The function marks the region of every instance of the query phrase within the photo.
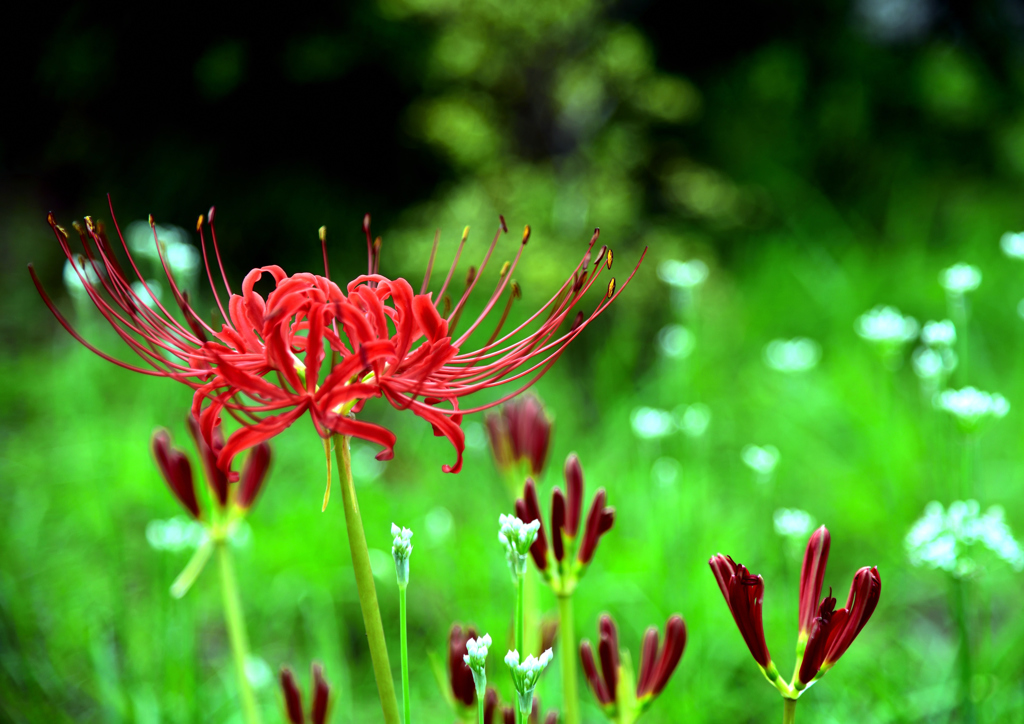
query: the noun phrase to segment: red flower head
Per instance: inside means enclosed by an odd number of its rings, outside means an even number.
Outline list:
[[[592,560],[601,537],[613,527],[616,509],[606,505],[607,495],[603,488],[599,489],[593,499],[583,531],[583,537],[577,542],[582,517],[583,495],[583,475],[581,466],[575,453],[571,453],[566,460],[564,472],[568,496],[556,487],[553,492],[551,510],[551,552],[555,560],[555,566],[549,565],[549,542],[542,519],[534,481],[528,477],[525,483],[523,497],[516,501],[516,515],[526,523],[540,520],[541,526],[530,550],[531,556],[547,582],[558,592],[565,594],[573,590]]]
[[[280,680],[287,719],[290,724],[305,724],[306,720],[302,702],[302,696],[291,670],[286,667],[281,667]],[[325,724],[327,720],[330,689],[323,676],[323,667],[315,662],[312,666],[313,690],[313,699],[310,714],[310,721],[314,724]]]
[[[133,371],[176,379],[194,389],[193,410],[207,445],[217,452],[217,467],[226,472],[235,454],[274,436],[308,412],[320,436],[352,435],[381,445],[378,459],[391,459],[396,436],[386,428],[353,418],[368,398],[382,396],[398,409],[408,409],[432,424],[435,434],[450,439],[457,457],[444,471],[459,472],[465,440],[460,426],[462,415],[496,406],[520,393],[545,373],[574,338],[618,296],[614,278],[601,287],[604,297],[587,317],[575,309],[587,292],[612,265],[612,251],[606,247],[593,250],[599,235],[596,230],[583,256],[551,299],[511,332],[501,331],[518,288],[511,278],[529,239],[528,226],[513,260],[503,267],[480,316],[456,333],[466,302],[483,277],[500,238],[499,230],[478,267],[470,267],[464,292],[453,306],[447,296],[468,232],[464,233],[452,265],[436,295],[428,291],[436,244],[418,294],[404,278],[390,279],[379,273],[380,243],[371,241],[368,215],[364,220],[369,260],[367,272],[341,287],[329,278],[323,229],[325,274],[288,274],[278,266],[259,267],[245,276],[239,294],[233,294],[219,256],[212,210],[197,224],[206,271],[223,323],[217,330],[192,309],[187,293],[176,285],[154,231],[154,241],[183,322],[156,299],[151,309],[130,286],[134,278],[150,291],[129,253],[127,274],[101,224],[87,217],[85,229],[78,227],[83,255],[73,253],[66,232],[49,216],[49,222],[66,257],[72,260],[89,297],[120,337],[143,361],[139,367],[104,354],[77,334],[52,303],[30,265],[30,271],[39,292],[60,323],[80,342],[104,358]],[[470,409],[460,409],[460,399],[477,391],[508,384],[516,388],[495,401]],[[485,345],[471,350],[466,344],[506,296],[505,310]],[[242,425],[219,448],[214,432],[225,410]],[[227,294],[225,304],[212,271],[204,229],[208,226],[219,278]],[[276,286],[264,299],[253,287],[266,274]],[[129,252],[115,220],[114,225],[120,245]]]
[[[845,608],[836,610],[836,601],[830,588],[828,596],[819,601],[830,544],[830,534],[823,525],[812,534],[807,547],[801,573],[799,616],[800,630],[797,647],[797,669],[791,682],[783,682],[771,660],[765,641],[762,622],[763,581],[760,576],[752,576],[744,566],[735,563],[730,557],[719,554],[711,559],[710,564],[739,629],[751,653],[769,680],[786,698],[795,699],[811,684],[823,676],[844,653],[871,617],[879,601],[881,584],[877,567],[863,567],[856,573]]]
[[[686,628],[682,617],[677,614],[670,617],[666,625],[664,645],[659,652],[658,629],[652,626],[645,633],[641,656],[640,671],[636,686],[635,697],[640,713],[646,710],[661,692],[676,669],[683,654],[686,642]],[[620,707],[620,684],[621,672],[617,628],[609,615],[603,615],[599,624],[600,639],[598,647],[600,666],[599,670],[589,641],[581,641],[580,652],[584,672],[591,689],[605,713],[612,718],[618,715]]]

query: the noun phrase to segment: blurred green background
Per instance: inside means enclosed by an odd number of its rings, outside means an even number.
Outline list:
[[[647,245],[648,257],[627,292],[569,350],[536,389],[556,421],[551,460],[539,487],[544,508],[569,451],[580,455],[590,492],[604,485],[618,515],[577,595],[577,635],[596,639],[598,614],[612,612],[635,659],[644,628],[680,611],[691,633],[681,667],[644,721],[758,722],[776,718],[781,705],[750,659],[706,564],[710,554],[727,552],[766,579],[765,626],[769,646],[784,675],[792,667],[800,561],[808,519],[778,510],[802,510],[834,534],[827,584],[843,599],[857,567],[877,564],[883,581],[880,608],[841,663],[798,704],[801,721],[936,722],[968,720],[960,683],[955,591],[966,589],[973,665],[967,692],[981,722],[1024,722],[1024,577],[1004,534],[1001,557],[984,545],[1001,531],[990,514],[986,536],[963,534],[953,556],[960,576],[911,561],[905,538],[930,502],[962,499],[964,446],[974,449],[970,490],[983,512],[1001,505],[1009,528],[1024,535],[1022,436],[1024,264],[1001,253],[1000,236],[1024,227],[1024,4],[1013,1],[872,0],[768,3],[745,0],[687,6],[651,1],[358,0],[347,4],[240,11],[203,4],[122,8],[91,1],[9,8],[0,163],[0,614],[0,719],[17,722],[238,722],[233,673],[213,570],[180,602],[167,589],[190,555],[162,523],[180,514],[149,455],[151,430],[166,425],[185,449],[186,387],[121,371],[78,346],[51,318],[24,270],[32,260],[58,304],[92,342],[129,359],[105,324],[63,284],[64,261],[44,219],[107,218],[107,191],[123,223],[147,217],[187,229],[213,203],[232,281],[254,266],[276,262],[291,271],[322,269],[316,228],[327,224],[333,277],[345,278],[365,264],[360,218],[368,210],[384,240],[383,273],[419,282],[436,228],[441,230],[441,260],[449,259],[464,224],[473,228],[466,264],[480,256],[501,212],[513,228],[534,228],[518,277],[525,293],[513,316],[543,304],[576,262],[596,225],[614,249],[620,281]],[[429,660],[443,655],[450,623],[472,623],[504,642],[514,598],[495,531],[512,502],[490,459],[479,414],[466,420],[467,462],[458,477],[440,472],[454,454],[424,423],[374,400],[364,415],[397,431],[396,457],[384,466],[357,444],[356,473],[392,657],[397,672],[397,593],[387,551],[392,520],[415,530],[410,606],[413,711],[418,722],[452,721]],[[308,682],[308,662],[321,659],[336,692],[333,722],[374,721],[379,717],[338,499],[320,513],[324,468],[321,445],[305,419],[274,441],[275,466],[237,547],[239,575],[267,721],[283,720],[272,675],[287,662]],[[881,303],[925,321],[946,318],[957,301],[938,284],[939,271],[960,260],[979,267],[984,281],[966,297],[969,323],[958,328],[960,361],[947,383],[1002,393],[1011,407],[967,442],[949,415],[932,407],[933,382],[915,375],[912,341],[885,357],[854,332],[858,315]],[[554,664],[537,691],[547,709],[560,703]],[[584,686],[584,722],[602,720]],[[506,673],[494,665],[491,675],[510,694]]]

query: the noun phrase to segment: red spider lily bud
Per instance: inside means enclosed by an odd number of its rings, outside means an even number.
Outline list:
[[[812,535],[808,543],[803,562],[801,573],[799,608],[799,629],[802,635],[806,635],[810,630],[815,619],[818,615],[818,607],[828,556],[830,544],[830,535],[825,526],[821,526]]]
[[[268,443],[264,442],[255,446],[251,451],[244,465],[235,499],[238,506],[247,510],[252,504],[262,487],[271,461],[271,451]]]
[[[516,718],[516,714],[514,708],[509,706],[502,707],[502,720],[503,724],[515,724]]]
[[[540,475],[545,465],[550,445],[551,433],[551,422],[538,399],[532,395],[524,395],[505,404],[499,414],[485,416],[485,421],[492,450],[496,464],[500,469],[507,471],[515,465],[526,462],[532,475]]]
[[[830,634],[822,668],[827,670],[843,655],[866,624],[877,606],[880,596],[881,583],[877,567],[862,567],[855,575],[845,609],[836,612],[835,618],[843,611],[848,612],[846,620],[840,623],[833,621],[833,632]]]
[[[559,623],[557,617],[552,617],[543,619],[541,626],[541,644],[539,650],[538,656],[545,651],[553,648],[558,633]]]
[[[584,672],[591,689],[600,704],[603,706],[614,704],[615,700],[604,680],[598,672],[590,642],[587,640],[583,640],[580,645],[580,650],[581,660]]]
[[[578,532],[582,511],[583,485],[583,472],[578,458],[575,453],[571,453],[566,460],[564,468],[564,474],[567,490],[567,505],[565,515],[565,531],[571,537],[575,537]]]
[[[305,719],[303,710],[301,693],[298,688],[292,673],[288,668],[283,667],[280,674],[280,680],[285,702],[286,714],[290,724],[305,724]]]
[[[835,631],[841,629],[847,617],[846,610],[835,611],[836,598],[832,597],[830,588],[830,594],[823,600],[808,632],[808,638],[799,670],[797,679],[799,683],[805,685],[811,682],[817,675],[824,660],[830,635]]]
[[[552,530],[552,547],[554,555],[557,561],[561,562],[564,558],[564,552],[563,535],[565,527],[566,511],[566,505],[565,498],[560,489],[556,487],[553,491],[552,500],[551,518]]]
[[[464,629],[458,625],[454,625],[450,631],[449,638],[448,671],[451,690],[456,700],[467,706],[472,706],[475,701],[475,685],[471,669],[465,662],[464,658],[468,652],[466,643],[469,639],[477,637],[477,630],[471,626]]]
[[[556,711],[550,711],[546,716],[544,720],[544,724],[557,724],[558,720],[558,715]]]
[[[203,464],[208,483],[218,502],[222,507],[226,506],[228,497],[228,475],[217,466],[217,459],[220,451],[224,445],[223,434],[219,426],[214,427],[213,443],[214,447],[210,447],[202,436],[199,423],[193,415],[189,415],[187,422]]]
[[[548,561],[547,562],[548,547],[536,492],[534,481],[528,477],[525,482],[523,498],[517,499],[515,507],[517,516],[525,523],[540,521],[540,526],[536,539],[529,550],[538,569],[542,571],[546,570]]]
[[[615,511],[613,507],[605,507],[606,495],[605,489],[600,488],[595,496],[588,517],[584,534],[577,558],[584,565],[589,565],[601,536],[613,527]]]
[[[764,585],[762,577],[752,575],[745,566],[736,563],[728,556],[716,554],[709,563],[741,634],[756,662],[763,668],[767,669],[771,662],[764,636],[762,618],[762,608]]]
[[[670,617],[666,625],[664,646],[658,656],[658,629],[652,626],[647,630],[643,644],[640,673],[637,686],[637,698],[657,697],[664,688],[677,666],[684,652],[687,635],[684,621],[679,614]]]
[[[619,669],[619,651],[617,629],[610,616],[604,614],[599,621],[600,638],[598,650],[603,678],[610,693],[614,697],[617,690]]]
[[[312,666],[313,684],[313,700],[311,712],[312,724],[326,724],[328,709],[330,690],[329,686],[324,678],[322,665],[315,663]]]
[[[166,482],[174,495],[195,520],[201,516],[196,496],[191,466],[186,456],[180,451],[172,448],[170,435],[165,429],[158,429],[153,435],[151,443],[154,456]]]

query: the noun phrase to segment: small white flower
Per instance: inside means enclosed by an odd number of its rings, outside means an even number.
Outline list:
[[[960,390],[949,389],[937,394],[933,401],[935,407],[950,413],[955,417],[962,427],[968,430],[973,430],[985,417],[1000,418],[1005,417],[1010,408],[1009,402],[1001,394],[984,392],[973,387],[966,387]]]
[[[488,633],[476,639],[470,638],[466,644],[468,654],[464,655],[464,663],[471,669],[477,694],[481,699],[485,695],[486,687],[486,660],[492,641]]]
[[[695,403],[685,408],[680,418],[679,425],[684,434],[691,438],[698,438],[704,435],[710,425],[711,419],[711,411],[709,407],[702,403]]]
[[[939,275],[939,282],[949,295],[959,296],[977,289],[982,281],[982,275],[978,268],[965,263],[958,263],[950,267],[942,270]]]
[[[897,308],[889,306],[877,306],[871,310],[861,315],[856,321],[855,330],[860,337],[872,343],[890,347],[898,347],[915,339],[919,330],[918,322],[912,317],[902,315]]]
[[[925,344],[931,347],[950,347],[955,345],[957,338],[955,324],[950,320],[945,320],[941,321],[928,321],[924,326],[921,333],[921,341]]]
[[[634,433],[638,438],[649,439],[664,437],[672,433],[676,430],[675,420],[670,412],[650,407],[640,407],[633,410],[630,417],[631,425]]]
[[[958,577],[969,575],[978,567],[971,554],[972,547],[979,543],[1018,571],[1024,570],[1024,549],[1015,538],[1005,521],[1003,508],[993,505],[982,515],[977,500],[954,501],[946,511],[941,504],[933,501],[926,506],[924,514],[913,526],[905,538],[905,544],[910,562],[916,566],[926,566],[947,571]]]
[[[147,280],[145,284],[140,281],[135,281],[131,283],[131,289],[139,299],[147,306],[151,308],[155,308],[162,297],[162,287],[158,281],[154,280]]]
[[[1005,232],[1000,239],[1000,245],[1005,255],[1011,258],[1020,259],[1024,259],[1024,233],[1018,232]]]
[[[764,350],[763,357],[767,366],[777,371],[788,373],[804,372],[813,368],[818,364],[821,356],[821,349],[816,341],[806,338],[795,338],[790,340],[780,339],[771,340]]]
[[[509,667],[518,696],[520,713],[528,714],[532,709],[534,691],[540,676],[553,658],[552,649],[546,649],[539,658],[529,655],[521,663],[519,654],[517,650],[512,650],[508,652],[504,660]]]
[[[103,271],[103,266],[99,262],[95,265],[84,257],[80,255],[76,255],[73,260],[69,259],[65,262],[63,273],[63,281],[68,292],[77,298],[83,299],[87,298],[86,284],[94,287],[100,284],[101,278],[97,270]]]
[[[679,260],[669,259],[659,264],[657,272],[660,279],[672,286],[683,289],[692,289],[701,285],[707,279],[709,272],[708,266],[703,261],[696,259],[684,262]]]
[[[764,481],[770,478],[780,459],[780,454],[777,448],[771,445],[760,446],[749,444],[744,447],[741,453],[741,458],[744,464],[756,473]]]
[[[803,540],[815,526],[815,520],[808,512],[798,509],[787,509],[783,508],[775,511],[773,518],[775,532],[782,537]]]
[[[915,374],[924,382],[937,383],[943,381],[956,368],[958,361],[956,353],[951,349],[947,348],[933,349],[925,347],[919,347],[914,353],[912,359]]]
[[[517,517],[509,515],[499,516],[500,531],[497,537],[505,548],[508,562],[511,570],[515,576],[524,575],[526,568],[526,563],[530,548],[536,539],[540,526],[540,521],[536,520],[527,524]]]
[[[409,577],[409,561],[413,547],[410,540],[414,533],[409,529],[400,527],[393,523],[391,527],[391,533],[393,537],[392,553],[394,560],[398,582],[399,586],[405,587],[408,583]]]
[[[696,345],[695,335],[687,327],[680,325],[669,325],[659,330],[658,337],[659,345],[663,353],[671,359],[685,359],[691,355]]]

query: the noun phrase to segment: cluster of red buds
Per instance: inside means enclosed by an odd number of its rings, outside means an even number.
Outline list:
[[[475,721],[476,714],[472,709],[476,703],[476,687],[471,668],[467,664],[465,658],[469,650],[466,642],[479,636],[473,626],[466,627],[456,624],[449,631],[447,664],[450,700],[460,717],[468,721]],[[484,724],[515,724],[515,711],[512,705],[503,706],[495,689],[487,688],[484,701]],[[557,724],[558,718],[557,712],[551,711],[541,720],[539,701],[535,696],[532,713],[529,718],[529,724]]]
[[[535,484],[530,477],[525,482],[523,497],[516,501],[516,516],[526,523],[540,521],[540,530],[529,551],[538,569],[557,595],[570,595],[592,560],[601,537],[614,525],[615,508],[606,506],[607,494],[601,487],[595,495],[584,523],[582,519],[584,489],[583,472],[577,456],[571,453],[566,460],[564,470],[566,493],[555,487],[552,496],[550,530],[546,530],[542,520]],[[554,559],[554,566],[549,559],[549,531],[550,535],[550,552]]]
[[[506,403],[499,412],[485,416],[485,423],[495,463],[500,471],[515,478],[517,482],[527,475],[539,476],[545,467],[550,446],[552,426],[551,421],[540,402],[534,395],[525,394]]]
[[[323,676],[323,667],[315,662],[312,666],[312,704],[309,715],[309,720],[314,724],[325,724],[328,718],[330,689]],[[283,667],[280,674],[280,682],[283,694],[286,715],[289,724],[305,724],[306,720],[302,700],[302,696],[290,669]]]
[[[218,510],[222,514],[233,505],[235,511],[244,515],[252,505],[264,484],[271,459],[270,445],[264,442],[253,447],[247,457],[240,475],[235,471],[225,472],[217,465],[217,457],[224,443],[224,438],[219,426],[213,429],[212,447],[201,434],[197,420],[190,415],[187,421],[200,457],[209,489]],[[154,456],[166,482],[174,495],[194,519],[201,520],[203,516],[196,493],[191,463],[183,451],[173,447],[170,433],[164,429],[159,429],[154,432],[151,443]]]
[[[797,662],[793,680],[788,683],[782,679],[771,659],[764,635],[762,617],[764,582],[760,575],[754,575],[744,566],[733,561],[731,557],[719,554],[710,559],[710,564],[735,621],[753,657],[769,681],[788,699],[797,699],[802,691],[821,678],[846,651],[871,617],[879,601],[881,584],[877,567],[863,567],[855,574],[845,608],[835,609],[836,599],[830,594],[822,599],[821,593],[830,544],[830,534],[823,525],[811,536],[806,550],[801,573],[799,616],[800,630],[797,647]]]
[[[590,642],[585,640],[579,645],[583,668],[591,689],[608,719],[623,724],[630,724],[646,711],[665,687],[677,667],[685,649],[687,634],[683,618],[676,614],[669,618],[665,628],[665,640],[659,651],[659,635],[657,627],[652,626],[648,628],[643,639],[639,677],[634,688],[631,667],[624,666],[620,657],[617,627],[609,615],[601,616],[599,627],[598,657],[601,665],[599,670]]]

